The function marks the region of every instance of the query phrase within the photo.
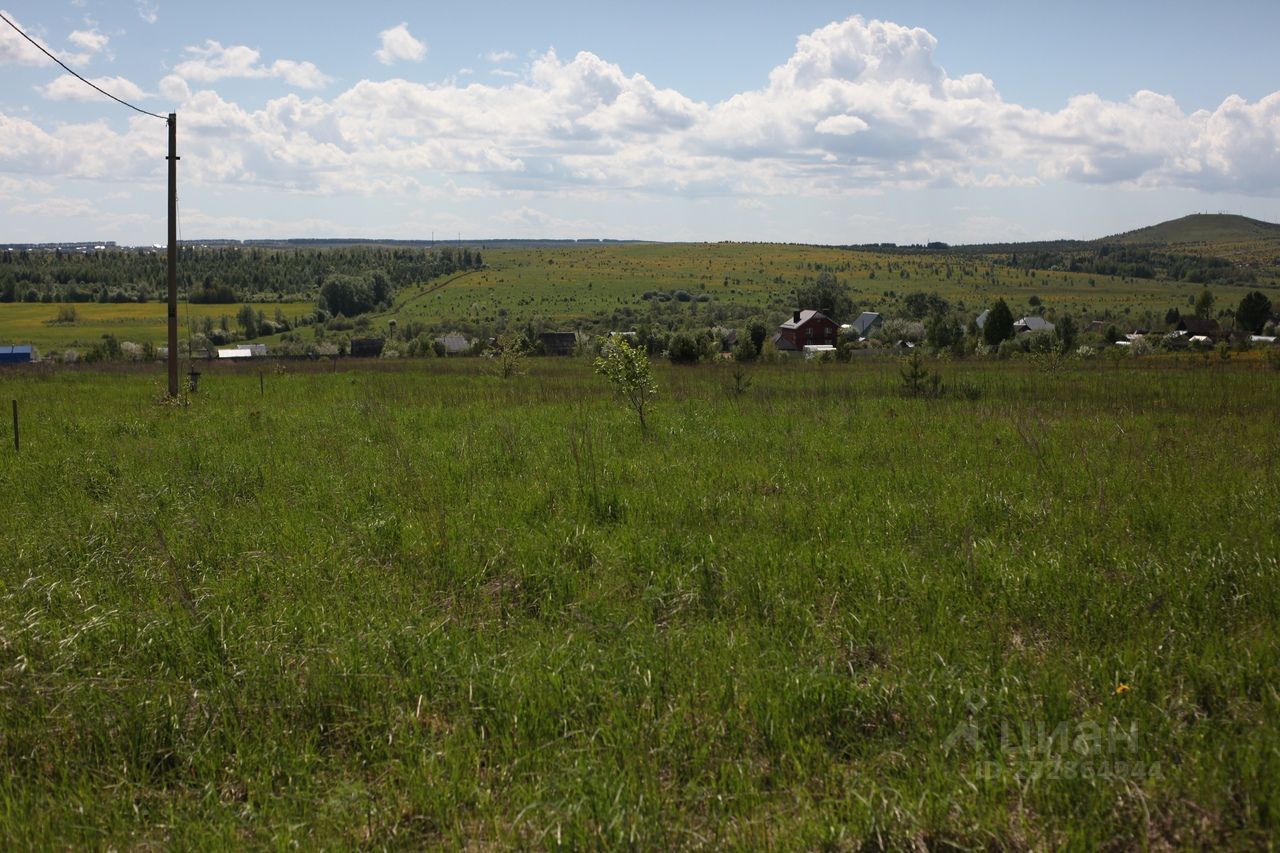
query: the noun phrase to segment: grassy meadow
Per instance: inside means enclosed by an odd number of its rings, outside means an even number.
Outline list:
[[[934,400],[903,398],[897,362],[655,368],[661,393],[646,435],[584,360],[531,360],[527,374],[503,381],[478,359],[356,366],[210,365],[188,407],[162,402],[163,370],[119,365],[0,373],[3,398],[20,401],[22,452],[0,425],[0,542],[0,848],[241,846],[779,848],[1266,847],[1280,829],[1280,373],[1240,359],[1203,366],[1171,360],[933,363],[956,393]]]
[[[140,303],[0,303],[0,343],[32,343],[43,353],[59,352],[65,349],[86,349],[101,340],[104,335],[114,335],[118,340],[142,344],[164,345],[167,338],[167,309],[164,301]],[[232,328],[241,305],[193,304],[182,302],[179,307],[180,336],[185,339],[187,323],[210,318],[216,326],[222,317],[227,317]],[[252,307],[272,317],[278,308],[291,317],[313,310],[312,303],[273,303],[252,303]],[[75,308],[76,319],[72,322],[59,322],[60,308]]]
[[[828,266],[848,287],[861,308],[898,316],[904,312],[903,297],[914,292],[935,293],[975,315],[1001,297],[1016,311],[1031,312],[1031,297],[1038,297],[1049,312],[1098,317],[1109,315],[1138,322],[1143,311],[1157,312],[1161,319],[1170,306],[1186,309],[1204,285],[1073,273],[1025,270],[995,265],[993,257],[938,253],[884,253],[784,244],[721,243],[717,244],[633,244],[586,246],[577,248],[487,250],[484,254],[488,269],[458,277],[442,287],[435,281],[401,291],[393,311],[380,318],[438,324],[459,320],[478,325],[502,322],[516,326],[549,321],[571,327],[576,321],[613,312],[631,312],[627,319],[642,319],[655,304],[643,294],[683,290],[694,297],[706,295],[709,301],[683,303],[684,309],[711,318],[719,305],[742,305],[758,312],[788,313],[795,308],[794,288]],[[1219,305],[1233,306],[1253,287],[1214,286]]]

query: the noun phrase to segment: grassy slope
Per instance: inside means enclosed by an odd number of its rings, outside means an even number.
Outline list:
[[[0,540],[8,544],[0,575],[0,846],[435,845],[845,846],[960,843],[969,846],[1259,846],[1280,832],[1280,641],[1278,373],[1239,368],[1036,370],[1027,362],[942,366],[983,392],[979,401],[900,399],[894,363],[754,368],[747,394],[730,395],[728,368],[659,369],[662,400],[646,439],[582,362],[542,360],[515,382],[478,374],[479,362],[436,361],[375,372],[273,374],[260,397],[257,376],[214,364],[189,410],[157,405],[160,373],[6,373],[5,388],[23,404],[24,452],[0,463]]]
[[[1280,241],[1280,225],[1231,214],[1193,214],[1181,218],[1106,238],[1100,242],[1142,245],[1162,245],[1216,243],[1237,243],[1255,240]]]
[[[793,310],[795,285],[817,274],[811,265],[829,265],[850,282],[861,307],[896,314],[902,311],[901,297],[916,291],[935,292],[975,313],[1001,296],[1009,300],[1015,312],[1030,311],[1029,297],[1038,295],[1051,311],[1097,316],[1110,312],[1117,317],[1149,310],[1162,314],[1170,307],[1186,305],[1201,289],[1196,285],[1062,273],[1033,272],[993,268],[986,259],[937,255],[891,255],[804,246],[749,244],[653,244],[545,250],[487,250],[484,255],[491,269],[463,278],[431,293],[428,285],[402,292],[396,311],[377,319],[443,324],[463,320],[479,324],[504,321],[517,326],[538,321],[569,327],[576,321],[602,312],[633,312],[621,325],[631,325],[647,316],[656,304],[641,299],[643,292],[684,290],[713,297],[710,303],[682,303],[683,311],[709,316],[717,305],[738,304],[779,316]],[[1235,304],[1248,289],[1223,286],[1215,289],[1221,304]]]

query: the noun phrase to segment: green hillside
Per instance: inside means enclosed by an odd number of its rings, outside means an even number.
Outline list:
[[[1280,225],[1232,214],[1193,214],[1181,218],[1102,239],[1097,242],[1136,245],[1164,245],[1198,243],[1232,243],[1257,240],[1280,240]]]

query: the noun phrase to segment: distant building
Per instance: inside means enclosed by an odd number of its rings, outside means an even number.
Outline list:
[[[263,357],[267,355],[267,348],[265,344],[242,344],[229,348],[220,348],[216,351],[218,359],[229,359]]]
[[[382,355],[385,343],[384,339],[380,338],[353,338],[350,343],[350,354],[352,357],[365,358],[376,358]]]
[[[0,364],[25,364],[34,362],[34,346],[27,344],[20,345],[0,345]]]
[[[577,332],[544,332],[539,335],[539,339],[547,355],[570,356],[574,354],[577,344]]]
[[[802,352],[805,346],[818,345],[827,345],[834,346],[837,342],[839,327],[835,322],[819,311],[811,310],[794,311],[792,319],[779,325],[779,332],[773,337],[773,343],[779,351]]]
[[[836,346],[828,345],[805,345],[803,348],[803,355],[806,360],[816,358],[828,353],[834,354],[837,350]]]
[[[442,344],[447,355],[458,355],[469,351],[472,347],[472,343],[466,336],[455,332],[443,336],[436,339],[436,341]]]
[[[1221,327],[1216,319],[1182,315],[1175,329],[1179,331],[1184,331],[1193,337],[1203,337],[1211,339],[1215,339],[1221,335]]]
[[[868,337],[872,332],[883,324],[883,318],[880,313],[872,312],[863,312],[855,319],[851,325],[853,331],[860,337]]]
[[[1015,334],[1040,331],[1054,331],[1055,325],[1041,317],[1030,315],[1019,319],[1014,323],[1013,328]]]

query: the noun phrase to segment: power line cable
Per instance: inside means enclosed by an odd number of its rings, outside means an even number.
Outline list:
[[[6,16],[0,13],[0,18],[34,46],[60,66],[67,72],[95,90],[113,100],[142,114],[167,121],[168,117],[150,112],[134,105],[114,95],[90,81],[69,67],[48,50],[31,37]]]

